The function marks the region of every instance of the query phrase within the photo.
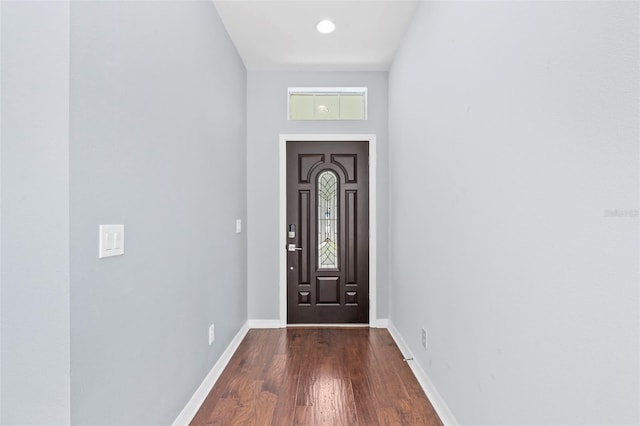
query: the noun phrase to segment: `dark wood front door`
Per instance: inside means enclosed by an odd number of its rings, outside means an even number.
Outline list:
[[[287,246],[283,249],[287,250],[287,320],[289,324],[340,323],[369,323],[369,195],[368,142],[301,142],[289,141],[286,146],[287,156]]]

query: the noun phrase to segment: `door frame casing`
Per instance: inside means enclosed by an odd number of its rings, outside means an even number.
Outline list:
[[[279,321],[281,327],[287,327],[287,260],[285,247],[287,242],[286,235],[286,146],[288,141],[309,142],[348,141],[367,141],[369,148],[369,326],[374,327],[385,326],[377,319],[377,292],[376,258],[377,247],[376,218],[377,182],[376,177],[377,165],[376,134],[281,134],[279,138],[279,225],[279,246],[280,250],[279,265],[279,277],[280,285],[279,297],[280,307],[279,311],[280,317]]]

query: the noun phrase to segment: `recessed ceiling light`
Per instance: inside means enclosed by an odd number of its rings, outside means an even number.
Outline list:
[[[321,33],[322,34],[328,34],[332,33],[335,29],[335,25],[332,21],[328,20],[321,20],[317,25],[317,31]]]

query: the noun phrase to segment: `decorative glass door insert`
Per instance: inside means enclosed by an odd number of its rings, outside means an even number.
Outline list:
[[[319,174],[317,188],[318,196],[318,269],[337,269],[338,249],[338,178],[336,174],[332,171],[327,170]]]

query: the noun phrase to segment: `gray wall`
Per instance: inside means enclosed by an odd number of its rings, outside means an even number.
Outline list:
[[[639,47],[638,2],[423,2],[390,72],[390,167],[392,320],[461,424],[638,424],[638,352],[638,234]],[[429,350],[421,349],[420,327],[429,330]]]
[[[248,76],[247,145],[248,260],[249,319],[279,319],[279,257],[280,253],[279,226],[279,134],[331,134],[376,134],[378,163],[377,214],[378,247],[377,278],[377,317],[386,318],[388,314],[388,268],[387,263],[388,195],[387,180],[388,174],[387,151],[388,96],[387,89],[388,74],[384,72],[362,72],[358,73],[340,72],[277,72],[249,71]],[[333,86],[354,87],[368,86],[368,120],[348,122],[329,121],[325,122],[287,121],[287,87],[316,87]]]
[[[69,108],[69,3],[65,1],[29,2],[3,1],[1,17],[1,109],[2,113],[1,144],[1,235],[2,347],[0,367],[2,371],[0,424],[68,424],[70,411],[69,368],[69,199],[68,191]]]
[[[73,2],[71,8],[71,175],[70,198],[71,220],[71,417],[74,424],[168,424],[173,421],[247,318],[246,259],[246,234],[235,234],[235,218],[245,219],[246,203],[246,72],[210,0],[183,2]],[[98,260],[98,224],[125,223],[125,256]],[[208,325],[216,323],[216,342],[208,346]]]

